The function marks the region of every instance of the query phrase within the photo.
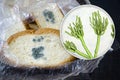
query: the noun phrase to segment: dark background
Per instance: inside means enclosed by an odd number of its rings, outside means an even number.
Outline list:
[[[78,76],[68,78],[68,80],[120,80],[120,45],[119,47],[120,41],[120,0],[90,0],[91,4],[96,5],[106,10],[110,15],[112,17],[115,24],[116,30],[116,36],[115,41],[113,46],[114,50],[114,51],[107,53],[100,63],[98,68],[96,69],[91,73],[87,74],[88,73],[84,74],[81,74]],[[81,0],[77,0],[79,1]]]
[[[98,69],[96,69],[92,74],[91,72],[91,76],[92,80],[120,80],[120,46],[119,49],[114,50],[110,55],[110,53],[105,55],[104,59],[102,60],[100,64]],[[120,43],[120,0],[90,0],[92,4],[99,6],[106,10],[111,16],[112,17],[116,27],[116,40],[118,41],[117,45],[118,44]]]

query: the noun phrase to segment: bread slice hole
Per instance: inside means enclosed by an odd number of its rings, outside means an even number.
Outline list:
[[[36,22],[35,19],[36,18],[32,15],[28,15],[30,16],[24,20],[23,21],[23,22],[26,27],[26,29],[32,29],[37,30],[39,27]]]

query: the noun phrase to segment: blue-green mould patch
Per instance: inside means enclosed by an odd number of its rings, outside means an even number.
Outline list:
[[[43,11],[43,14],[47,22],[55,23],[55,18],[53,12],[46,9],[46,10]]]
[[[36,42],[36,39],[33,39],[33,42]]]
[[[44,56],[43,52],[44,50],[44,48],[45,47],[41,46],[37,48],[32,48],[32,55],[34,59],[38,59]]]
[[[39,42],[41,42],[44,38],[45,37],[41,36],[36,40]]]
[[[40,42],[44,40],[44,38],[45,37],[41,36],[37,38],[35,38],[34,37],[33,42]]]

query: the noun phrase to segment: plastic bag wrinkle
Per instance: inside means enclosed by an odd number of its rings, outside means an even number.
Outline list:
[[[1,61],[0,64],[0,80],[35,80],[63,80],[68,77],[72,76],[76,76],[80,74],[78,73],[90,73],[96,68],[97,68],[99,63],[102,58],[103,57],[93,60],[89,61],[81,60],[77,59],[77,60],[71,63],[67,64],[60,68],[56,69],[51,69],[35,68],[34,66],[31,68],[18,68],[17,65],[19,62],[15,56],[10,54],[13,54],[9,52],[7,52],[8,46],[4,44],[6,43],[5,38],[5,33],[6,29],[12,25],[13,25],[18,22],[19,22],[20,18],[23,21],[31,17],[31,10],[43,8],[41,7],[47,4],[57,3],[55,4],[57,4],[64,15],[70,10],[75,7],[81,5],[75,0],[14,0],[15,1],[11,3],[7,3],[12,1],[13,0],[8,1],[9,0],[0,0],[0,49],[4,47],[3,46],[3,44],[6,52],[2,52],[3,49],[2,49],[0,53],[1,55],[4,54],[16,60],[16,64],[14,66],[10,65],[7,64],[7,61],[4,61],[4,56],[0,56]],[[86,2],[83,0],[81,0],[80,4],[81,3]],[[8,5],[4,5],[4,7],[3,8],[3,3]],[[55,8],[53,5],[53,9]],[[32,21],[31,19],[30,21]]]

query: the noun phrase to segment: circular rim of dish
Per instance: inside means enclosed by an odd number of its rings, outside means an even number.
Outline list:
[[[74,8],[67,13],[64,17],[60,25],[60,37],[61,43],[64,48],[68,53],[77,58],[80,59],[79,57],[73,54],[73,52],[68,51],[65,47],[63,43],[63,39],[62,34],[63,24],[65,20],[69,15],[70,14],[74,11],[80,8],[87,7],[92,7],[98,9],[108,16],[110,21],[113,23],[114,27],[114,33],[115,35],[109,49],[107,51],[107,52],[106,52],[101,56],[95,57],[97,58],[87,59],[81,59],[84,60],[92,60],[97,59],[103,56],[110,50],[115,40],[116,35],[116,31],[115,24],[112,18],[108,13],[107,11],[106,11],[102,8],[98,6],[90,4],[83,4],[85,5],[81,5]],[[76,52],[75,54],[77,54]]]

